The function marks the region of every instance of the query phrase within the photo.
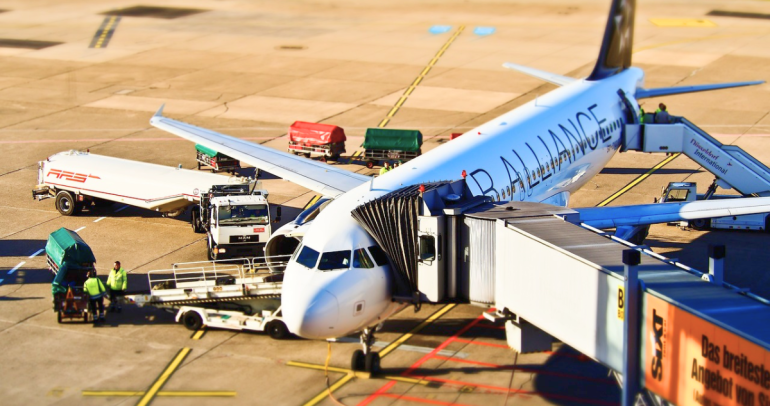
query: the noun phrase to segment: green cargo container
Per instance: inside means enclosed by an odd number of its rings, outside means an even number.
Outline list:
[[[420,150],[422,143],[422,135],[420,131],[416,130],[406,130],[379,128],[369,128],[366,132],[363,147],[368,150],[394,150],[408,152],[416,152]]]
[[[66,293],[66,287],[72,284],[77,286],[81,286],[87,277],[87,271],[93,268],[93,264],[96,260],[92,251],[88,245],[74,232],[65,228],[62,228],[50,234],[45,248],[51,270],[56,274],[52,286],[52,292],[55,296],[58,293]]]
[[[210,157],[219,157],[220,153],[212,149],[211,149],[199,144],[195,145],[196,150]]]

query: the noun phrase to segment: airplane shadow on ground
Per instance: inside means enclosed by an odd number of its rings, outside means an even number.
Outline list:
[[[47,241],[43,240],[28,240],[22,239],[20,240],[3,240],[0,246],[0,257],[26,257],[33,254],[38,250],[45,247]]]
[[[759,231],[721,230],[712,230],[689,242],[662,241],[654,238],[645,239],[645,244],[652,248],[655,252],[661,253],[662,249],[668,250],[661,255],[674,259],[701,272],[708,273],[708,245],[724,244],[726,248],[725,267],[725,279],[728,283],[743,288],[749,288],[753,293],[766,298],[770,298],[770,273],[766,272],[767,267],[763,265],[770,263],[770,252],[766,248],[770,243],[770,234]],[[684,234],[692,231],[680,230]]]

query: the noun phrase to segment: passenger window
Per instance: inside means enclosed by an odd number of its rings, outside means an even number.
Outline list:
[[[350,267],[350,262],[351,250],[344,250],[342,251],[327,252],[322,254],[318,267],[319,270],[323,270],[346,269]]]
[[[300,251],[300,252],[296,259],[297,262],[306,267],[310,269],[314,268],[317,262],[319,256],[318,252],[306,246]]]
[[[366,252],[363,248],[354,251],[353,260],[353,267],[358,268],[369,269],[374,268],[374,263]]]
[[[375,245],[368,248],[368,250],[378,267],[379,266],[383,266],[388,265],[388,261],[386,253],[378,246]]]
[[[424,235],[419,237],[419,250],[420,248],[419,259],[422,261],[433,261],[436,256],[436,252],[435,237],[428,235]]]

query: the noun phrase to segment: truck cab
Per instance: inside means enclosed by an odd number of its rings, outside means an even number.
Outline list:
[[[207,235],[207,252],[210,260],[226,258],[251,257],[263,255],[264,247],[271,234],[273,218],[268,200],[268,191],[263,189],[250,189],[244,186],[230,186],[216,186],[201,198],[200,207],[194,217],[199,216],[199,221],[194,221],[193,227],[199,232],[205,231]],[[280,207],[277,207],[276,221],[280,220]]]

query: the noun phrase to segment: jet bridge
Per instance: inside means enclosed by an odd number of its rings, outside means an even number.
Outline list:
[[[553,342],[559,340],[620,373],[629,362],[624,355],[624,327],[638,332],[639,345],[633,357],[639,360],[639,385],[677,405],[694,404],[738,404],[735,399],[753,397],[754,404],[768,405],[770,401],[770,302],[723,282],[722,269],[724,252],[717,249],[712,253],[710,273],[703,273],[581,223],[580,212],[551,205],[527,202],[493,202],[468,195],[463,180],[404,188],[360,207],[354,215],[374,235],[396,230],[410,238],[386,245],[389,256],[410,262],[409,271],[397,273],[410,281],[401,285],[416,286],[412,296],[421,302],[442,303],[469,303],[498,309],[492,318],[504,321],[509,346],[521,352],[550,350]],[[635,296],[625,291],[627,265],[623,263],[623,251],[634,250],[640,253],[639,263],[633,267],[641,284]],[[402,200],[410,206],[407,216],[401,217],[386,209],[403,206]],[[626,297],[638,297],[633,303],[626,302]],[[404,248],[405,243],[416,244],[411,249]]]
[[[718,185],[726,189],[732,187],[745,196],[751,195],[770,196],[770,169],[738,146],[728,145],[723,144],[688,120],[682,117],[672,116],[672,122],[668,124],[626,124],[621,151],[625,152],[630,150],[648,152],[682,153],[716,176],[719,181]]]

